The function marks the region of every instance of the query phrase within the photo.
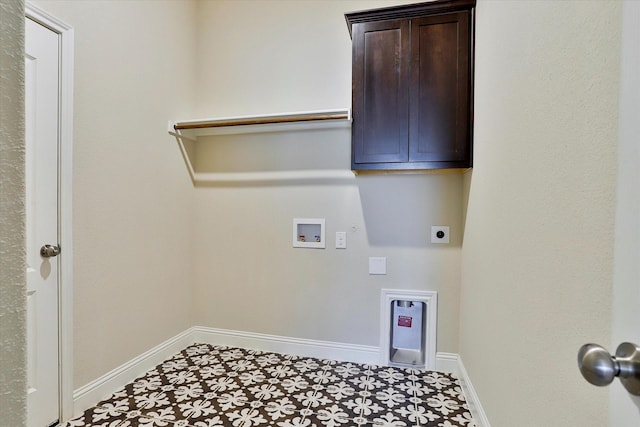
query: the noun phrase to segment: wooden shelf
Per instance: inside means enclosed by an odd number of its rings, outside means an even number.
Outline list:
[[[292,171],[200,173],[195,170],[195,145],[200,137],[238,134],[307,131],[322,129],[350,128],[352,119],[350,109],[320,111],[232,117],[190,120],[170,121],[168,125],[168,133],[176,138],[193,183],[237,183],[291,180],[346,179],[353,178],[354,174],[349,170],[300,170]]]

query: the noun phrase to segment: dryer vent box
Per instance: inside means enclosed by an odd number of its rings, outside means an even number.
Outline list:
[[[436,369],[437,296],[437,292],[433,291],[401,290],[397,289],[382,289],[381,294],[380,356],[382,365],[431,369]]]
[[[425,322],[426,318],[425,313],[426,306],[424,302],[417,301],[397,300],[393,300],[391,310],[392,316],[391,339],[391,343],[389,351],[389,361],[394,364],[411,365],[424,365],[425,353]]]

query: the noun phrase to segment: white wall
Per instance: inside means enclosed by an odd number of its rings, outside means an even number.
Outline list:
[[[24,233],[25,212],[24,205],[24,3],[20,1],[0,2],[0,195],[0,344],[0,425],[4,427],[25,425],[26,419],[26,293]]]
[[[477,6],[475,113],[475,164],[470,184],[463,249],[462,270],[460,352],[492,426],[607,426],[607,391],[586,384],[577,371],[576,350],[585,342],[610,342],[610,332],[616,178],[616,158],[621,10],[619,2],[558,2],[481,0]]]
[[[349,107],[351,103],[351,42],[343,13],[412,2],[408,0],[348,0],[342,1],[308,0],[303,1],[291,0],[261,1],[245,0],[199,1],[198,22],[199,33],[198,48],[198,83],[197,114],[206,117],[274,113]]]
[[[640,38],[640,3],[633,1],[625,1],[623,8],[622,66],[620,88],[620,125],[618,151],[617,198],[616,209],[616,236],[614,269],[612,339],[610,343],[600,343],[612,353],[621,342],[640,343],[640,313],[637,306],[640,301],[640,192],[637,187],[640,182],[640,140],[637,136],[640,132],[640,50],[637,45]],[[615,381],[610,388],[611,393],[609,426],[636,426],[640,417],[640,397],[630,395],[619,382]]]
[[[379,305],[381,288],[436,290],[439,294],[438,351],[457,352],[458,327],[459,263],[462,229],[462,175],[405,175],[401,176],[363,176],[339,182],[325,181],[196,187],[194,233],[196,319],[201,325],[263,333],[367,345],[379,345]],[[220,1],[199,3],[198,74],[197,114],[203,117],[260,114],[351,107],[351,42],[343,13],[401,3],[388,1],[283,1]],[[254,136],[242,135],[199,146],[199,167],[201,171],[288,170],[302,168],[350,169],[350,133],[347,129],[320,132]],[[328,248],[321,250],[292,248],[292,219],[325,217]],[[450,224],[453,238],[450,246],[431,245],[429,232],[432,224]],[[388,270],[387,276],[368,276],[368,256],[387,256]],[[335,231],[347,231],[348,249],[335,250]]]
[[[37,5],[72,26],[75,30],[74,169],[73,220],[74,236],[74,385],[78,388],[193,325],[192,307],[192,188],[174,139],[166,133],[167,121],[181,114],[192,114],[195,91],[195,3],[187,1],[89,1],[38,1]]]
[[[378,345],[380,288],[421,289],[439,291],[438,351],[457,352],[461,176],[360,177],[352,184],[281,185],[262,187],[199,188],[196,197],[195,239],[196,251],[196,314],[202,325],[254,332],[367,345]],[[326,219],[327,248],[323,250],[292,248],[292,221],[294,217],[308,218],[321,217]],[[432,224],[450,224],[456,234],[450,247],[430,247],[428,227]],[[368,256],[387,256],[387,276],[368,276]],[[334,250],[335,231],[347,231],[347,250]]]

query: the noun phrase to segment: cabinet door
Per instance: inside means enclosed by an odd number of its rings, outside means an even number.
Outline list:
[[[390,20],[386,21],[353,24],[353,113],[352,164],[354,170],[360,168],[359,164],[373,163],[406,162],[408,158],[408,98],[410,30],[408,20]]]
[[[471,165],[470,121],[470,34],[469,11],[413,19],[411,25],[411,78],[410,147],[409,162],[445,162],[447,167],[465,167]]]

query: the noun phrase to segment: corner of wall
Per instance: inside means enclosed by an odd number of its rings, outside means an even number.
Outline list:
[[[25,219],[24,202],[24,19],[24,1],[18,0],[10,2],[0,2],[0,91],[2,98],[0,105],[0,179],[0,240],[0,269],[2,277],[0,284],[0,349],[0,402],[3,425],[26,425],[26,396],[24,392],[27,380],[26,365],[26,290],[24,242],[24,223]]]

